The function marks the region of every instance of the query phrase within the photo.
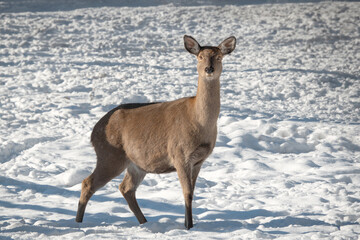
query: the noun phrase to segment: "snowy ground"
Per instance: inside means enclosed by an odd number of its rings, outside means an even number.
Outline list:
[[[108,0],[101,3],[80,0],[73,6],[67,0],[53,1],[48,6],[42,0],[0,1],[0,239],[153,239],[358,239],[360,226],[360,2],[333,2],[247,5],[229,1],[223,6],[214,1],[209,5],[199,6],[200,0],[181,3],[125,1],[123,5]],[[194,228],[189,231],[184,229],[184,207],[181,189],[176,174],[148,175],[138,190],[139,203],[149,222],[140,226],[118,190],[123,174],[97,192],[88,205],[83,224],[75,223],[81,180],[92,171],[96,160],[89,138],[93,126],[102,115],[120,103],[135,102],[165,101],[195,94],[197,81],[194,57],[184,51],[182,39],[184,34],[192,35],[201,43],[215,45],[232,34],[238,38],[237,50],[224,60],[221,95],[222,106],[218,126],[219,131],[217,146],[202,168],[196,187],[194,205]]]

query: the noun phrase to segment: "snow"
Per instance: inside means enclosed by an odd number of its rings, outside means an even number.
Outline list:
[[[360,232],[360,38],[360,2],[269,3],[265,1],[239,1],[154,1],[78,1],[74,4],[67,0],[54,1],[32,0],[3,1],[0,6],[0,239],[7,239],[308,239],[357,239]],[[183,34],[193,35],[202,45],[216,45],[233,34],[238,39],[236,51],[225,58],[221,80],[221,111],[218,123],[218,139],[213,153],[204,163],[197,182],[193,207],[195,227],[188,231],[184,227],[184,202],[176,173],[160,175],[148,174],[137,192],[139,203],[148,221],[145,225],[139,225],[118,190],[123,174],[109,183],[95,194],[88,204],[83,224],[76,223],[75,218],[82,180],[93,170],[96,160],[89,139],[92,127],[106,112],[121,103],[136,102],[166,101],[196,94],[197,81],[194,57],[184,51]]]

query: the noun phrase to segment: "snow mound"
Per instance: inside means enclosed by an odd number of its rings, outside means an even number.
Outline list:
[[[56,180],[53,182],[57,184],[55,185],[66,187],[71,187],[80,183],[88,176],[89,176],[91,172],[81,169],[71,169],[69,170],[64,172],[56,176]]]

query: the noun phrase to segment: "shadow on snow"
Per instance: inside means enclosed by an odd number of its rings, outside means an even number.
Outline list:
[[[21,215],[9,217],[0,217],[0,222],[2,222],[3,232],[16,232],[20,231],[44,233],[48,235],[58,235],[76,232],[81,228],[97,227],[98,226],[106,227],[115,227],[115,229],[136,227],[140,225],[127,207],[126,208],[126,217],[121,216],[121,213],[109,213],[105,212],[93,213],[85,213],[85,219],[83,223],[75,223],[76,209],[76,203],[73,209],[67,209],[56,207],[49,207],[40,205],[23,203],[14,203],[7,201],[0,200],[0,206],[13,209],[31,210],[39,212],[61,214],[70,216],[66,219],[54,220],[46,220],[46,213],[42,219],[32,219],[33,223],[39,220],[42,222],[37,225],[26,223]],[[229,232],[241,229],[255,230],[260,226],[267,228],[281,228],[293,225],[304,226],[308,227],[315,226],[330,226],[339,228],[339,226],[355,224],[354,223],[346,222],[335,225],[323,221],[302,216],[302,217],[288,216],[287,212],[270,211],[263,209],[258,209],[245,211],[241,211],[201,208],[194,208],[195,226],[193,231]],[[157,202],[146,199],[138,199],[139,204],[147,216],[148,223],[139,226],[141,227],[155,233],[160,232],[164,233],[176,229],[184,229],[184,206],[161,202]],[[7,187],[15,187],[15,191],[19,191],[31,189],[46,195],[59,195],[63,197],[79,197],[80,192],[65,189],[60,187],[20,181],[6,177],[0,176],[0,185]],[[122,206],[126,205],[125,200],[119,196],[115,198],[105,196],[100,195],[94,195],[90,201],[101,202],[117,202]],[[243,220],[249,220],[259,217],[274,218],[268,222],[260,224],[258,223],[249,223]],[[12,228],[6,229],[8,219],[17,219],[24,224]],[[288,234],[284,231],[273,231],[272,234]],[[156,215],[147,214],[147,209],[151,209],[151,212],[156,212]],[[92,232],[86,231],[86,235]]]

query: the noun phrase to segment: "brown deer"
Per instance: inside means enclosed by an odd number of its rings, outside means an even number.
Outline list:
[[[167,173],[177,171],[185,200],[185,226],[188,230],[193,227],[192,210],[192,203],[195,183],[201,167],[204,161],[211,153],[215,145],[217,134],[217,121],[220,109],[220,83],[219,79],[222,71],[222,58],[234,50],[236,43],[235,37],[230,37],[223,41],[218,47],[200,46],[194,38],[184,35],[184,44],[187,51],[197,56],[198,86],[196,96],[183,98],[174,101],[157,103],[145,103],[123,104],[112,110],[99,120],[93,130],[91,138],[97,157],[96,167],[92,174],[83,180],[76,221],[82,222],[86,205],[93,194],[100,188],[127,169],[126,174],[119,188],[121,192],[140,224],[147,221],[139,207],[135,195],[136,189],[142,181],[147,173]]]

